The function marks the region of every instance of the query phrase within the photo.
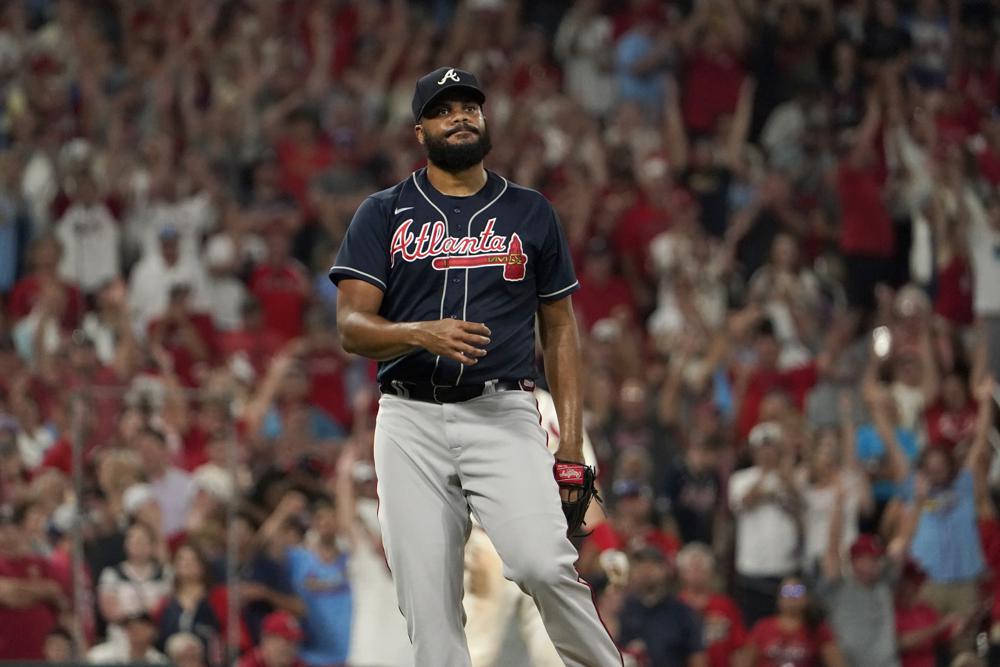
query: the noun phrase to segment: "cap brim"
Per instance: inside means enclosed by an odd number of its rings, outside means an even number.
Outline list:
[[[424,116],[426,109],[443,95],[448,92],[458,90],[465,90],[472,94],[477,103],[481,105],[485,102],[485,94],[478,88],[462,83],[451,83],[443,86],[430,98],[421,107],[415,120],[419,122]]]

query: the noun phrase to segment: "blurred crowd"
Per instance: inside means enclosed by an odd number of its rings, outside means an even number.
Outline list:
[[[5,0],[0,12],[0,658],[219,665],[396,667],[408,664],[408,644],[379,542],[371,443],[377,394],[373,364],[343,352],[335,328],[336,289],[325,276],[355,209],[369,193],[396,183],[424,162],[408,112],[415,79],[442,64],[473,70],[487,89],[488,167],[552,200],[573,250],[582,290],[573,297],[585,349],[585,419],[607,501],[607,519],[582,541],[579,567],[629,664],[651,667],[796,667],[974,665],[1000,661],[1000,457],[994,457],[1000,346],[1000,6],[988,0],[97,0]],[[477,560],[468,560],[470,589],[477,590]]]

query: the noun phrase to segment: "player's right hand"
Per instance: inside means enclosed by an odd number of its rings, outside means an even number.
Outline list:
[[[449,318],[445,319],[421,322],[419,328],[418,344],[430,353],[451,359],[465,365],[473,365],[486,354],[485,346],[489,344],[491,332],[484,324]]]

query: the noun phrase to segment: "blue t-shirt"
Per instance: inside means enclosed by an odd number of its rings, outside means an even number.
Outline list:
[[[300,650],[300,658],[308,665],[333,665],[346,663],[349,649],[352,618],[352,597],[347,570],[348,556],[342,553],[332,562],[324,562],[312,551],[298,546],[288,550],[288,562],[292,587],[296,595],[301,598],[306,608],[303,626],[305,637]]]
[[[886,447],[875,427],[869,424],[858,427],[855,434],[857,456],[860,463],[866,466],[880,461],[886,454]],[[919,452],[919,447],[916,437],[912,431],[896,427],[895,434],[897,439],[906,456],[911,463],[915,461]],[[874,498],[879,501],[887,501],[896,495],[898,491],[896,483],[889,480],[875,480],[872,485]]]
[[[579,289],[567,243],[552,205],[539,193],[512,183],[490,171],[480,192],[462,197],[444,195],[433,189],[423,168],[396,186],[368,197],[357,210],[329,274],[332,281],[358,278],[385,292],[378,314],[393,322],[415,322],[453,318],[486,324],[491,333],[486,356],[470,367],[419,349],[379,364],[378,380],[418,385],[456,386],[481,384],[492,379],[535,378],[535,317],[540,303],[560,300]]]
[[[332,419],[322,410],[315,407],[309,407],[309,427],[311,436],[317,440],[339,439],[347,435],[345,429]],[[265,415],[260,431],[261,436],[268,439],[280,438],[284,431],[283,421],[280,412],[272,406]]]
[[[978,530],[974,493],[974,484],[971,471],[963,468],[948,488],[932,491],[924,502],[911,549],[912,555],[933,582],[966,582],[977,578],[984,571],[984,562]],[[906,499],[912,499],[914,479],[912,475],[904,485],[903,494]]]
[[[653,38],[636,30],[632,30],[622,36],[618,43],[616,57],[616,75],[621,100],[635,102],[651,113],[658,113],[663,98],[665,81],[663,69],[656,69],[640,75],[632,72],[632,67],[646,56],[656,46]]]

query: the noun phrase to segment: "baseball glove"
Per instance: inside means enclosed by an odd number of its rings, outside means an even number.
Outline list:
[[[567,536],[572,537],[584,537],[590,533],[582,533],[581,530],[585,523],[585,517],[592,499],[603,502],[596,488],[596,473],[592,467],[581,463],[556,460],[553,469],[554,475],[561,492],[562,508],[567,520],[568,527]]]

